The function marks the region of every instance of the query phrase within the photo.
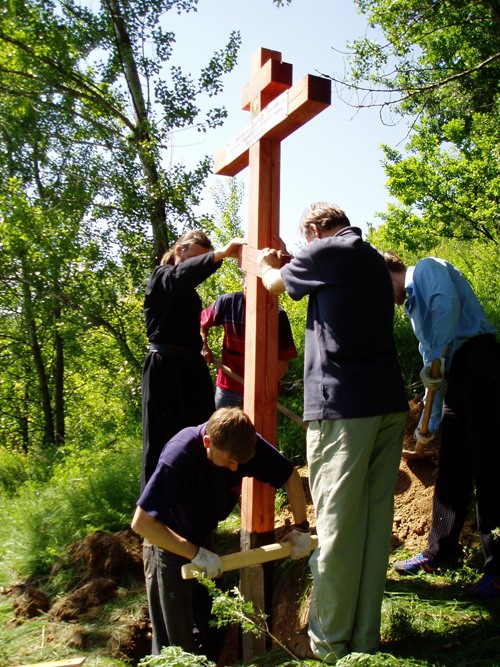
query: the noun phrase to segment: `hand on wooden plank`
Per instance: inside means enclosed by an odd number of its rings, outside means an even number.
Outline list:
[[[220,557],[224,572],[250,567],[285,558],[291,555],[292,548],[290,542],[285,541],[281,543],[275,543],[248,550],[225,555]],[[192,577],[201,570],[191,563],[187,563],[181,567],[182,578],[187,579],[194,578]],[[317,536],[311,536],[311,551],[318,547],[318,540]]]

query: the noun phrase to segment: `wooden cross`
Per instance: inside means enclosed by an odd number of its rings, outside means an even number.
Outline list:
[[[292,87],[292,65],[281,61],[281,52],[260,48],[253,57],[251,81],[242,90],[242,108],[251,112],[251,123],[215,156],[215,174],[234,176],[249,165],[249,209],[248,246],[243,248],[242,267],[246,272],[245,377],[244,392],[244,409],[255,425],[257,432],[276,446],[277,440],[277,423],[278,299],[263,288],[256,260],[259,249],[266,247],[280,248],[279,221],[280,191],[280,145],[282,140],[331,104],[331,81],[320,77],[308,75]],[[273,541],[274,533],[274,489],[247,477],[243,483],[241,515],[241,549],[255,548]],[[254,592],[248,597],[258,604],[256,586],[250,585]]]

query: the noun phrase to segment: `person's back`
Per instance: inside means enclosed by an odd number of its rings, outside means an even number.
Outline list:
[[[301,221],[302,232],[308,242],[289,263],[280,268],[276,250],[264,249],[259,256],[263,285],[275,295],[285,290],[295,300],[309,296],[305,349],[304,388],[304,419],[308,421],[307,452],[311,493],[315,509],[320,547],[309,560],[314,583],[309,615],[308,637],[296,636],[290,640],[289,647],[300,658],[317,658],[334,663],[349,652],[374,652],[380,643],[380,613],[386,579],[394,501],[394,487],[401,455],[407,408],[407,403],[393,336],[393,293],[391,281],[382,256],[369,244],[363,241],[359,228],[352,227],[342,209],[326,202],[316,202],[306,211]]]
[[[329,419],[368,416],[406,410],[406,399],[393,336],[393,301],[391,281],[382,256],[368,243],[363,241],[357,228],[347,227],[334,236],[319,239],[300,250],[294,261],[298,269],[283,267],[282,272],[290,297],[298,299],[309,293],[305,353],[305,396],[304,419]],[[308,279],[301,284],[300,271],[307,271]]]
[[[444,345],[443,341],[447,340],[447,371],[455,353],[467,340],[482,334],[495,334],[495,329],[489,321],[482,306],[468,281],[455,266],[443,259],[427,257],[419,261],[415,266],[408,269],[408,298],[405,309],[411,321],[415,334],[422,346],[421,350],[425,363],[429,363],[434,359],[441,356]]]

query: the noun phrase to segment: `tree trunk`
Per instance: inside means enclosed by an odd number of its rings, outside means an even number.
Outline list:
[[[59,303],[55,302],[54,309],[54,345],[55,349],[54,388],[54,407],[55,429],[55,440],[57,447],[64,445],[65,437],[65,415],[64,411],[65,407],[64,398],[64,376],[65,364],[63,340],[58,331],[58,324],[61,320],[61,308]]]
[[[33,310],[32,296],[26,274],[26,269],[22,261],[22,268],[25,279],[21,281],[23,296],[23,313],[27,328],[35,368],[38,378],[44,423],[43,434],[43,441],[45,446],[52,446],[55,442],[55,435],[48,380],[38,339],[37,328]]]
[[[169,238],[166,217],[165,201],[159,193],[160,189],[160,181],[157,166],[154,159],[154,140],[150,133],[147,107],[144,97],[136,62],[122,9],[118,0],[107,0],[107,4],[113,25],[116,41],[116,46],[120,59],[128,89],[132,100],[136,125],[135,130],[135,139],[145,179],[148,193],[149,209],[153,235],[155,256],[157,261],[169,246]]]

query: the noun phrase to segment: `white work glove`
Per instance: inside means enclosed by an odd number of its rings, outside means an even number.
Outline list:
[[[196,566],[209,578],[215,578],[221,575],[223,571],[223,566],[220,557],[216,554],[200,546],[198,551],[194,558],[190,562]]]
[[[310,531],[304,532],[294,529],[284,537],[283,540],[291,543],[291,559],[295,560],[306,557],[310,554],[312,546],[311,541],[311,535]]]
[[[435,437],[435,434],[429,432],[425,434],[425,435],[421,433],[419,428],[417,427],[415,430],[413,435],[417,442],[417,444],[420,443],[423,445],[430,443]]]
[[[439,390],[443,379],[444,373],[444,358],[440,358],[441,365],[439,377],[433,379],[430,374],[431,370],[431,365],[429,364],[424,365],[420,372],[420,377],[423,384],[426,389],[435,391]]]

